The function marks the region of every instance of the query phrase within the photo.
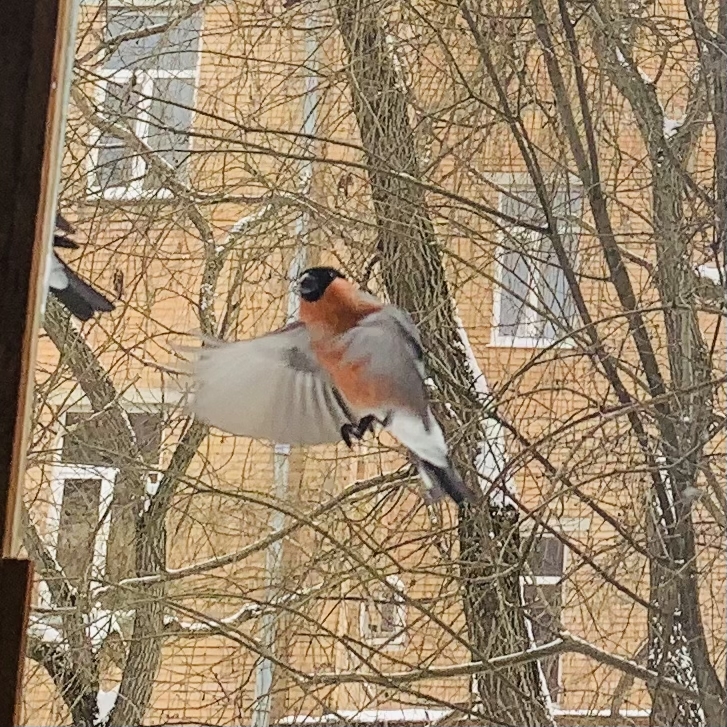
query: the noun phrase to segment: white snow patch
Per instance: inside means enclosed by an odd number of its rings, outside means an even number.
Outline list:
[[[429,389],[433,391],[436,391],[437,387],[434,381],[431,377],[427,377],[424,381],[425,386]]]
[[[642,80],[647,84],[653,85],[654,82],[652,78],[647,74],[643,71],[643,69],[637,67],[637,70]]]
[[[454,319],[456,324],[461,345],[466,357],[469,369],[474,381],[475,388],[478,393],[485,396],[489,395],[489,388],[483,373],[480,367],[470,343],[469,338],[461,319],[455,312]]]
[[[146,494],[152,497],[156,495],[160,486],[162,477],[160,472],[152,472],[147,475],[146,479],[145,488]]]
[[[103,690],[99,690],[97,697],[98,716],[96,722],[97,725],[101,725],[105,723],[115,704],[118,696],[119,686],[117,686],[108,691]]]
[[[52,644],[50,643],[58,644],[64,641],[62,633],[54,627],[44,622],[37,617],[31,616],[30,622],[28,628],[28,635],[39,639],[45,643]]]
[[[680,119],[672,119],[665,116],[663,122],[663,131],[665,139],[669,139],[673,137],[685,122],[685,118],[683,117]]]
[[[667,465],[666,458],[662,455],[656,455],[655,460],[658,466],[658,471],[665,485],[665,493],[670,505],[674,505],[674,494],[672,484],[671,473]]]
[[[600,717],[608,717],[612,716],[611,710],[607,709],[596,710],[586,709],[561,709],[556,707],[553,711],[555,716],[577,716]],[[636,709],[619,710],[619,716],[629,718],[643,718],[651,716],[650,710]]]
[[[444,406],[448,412],[452,417],[457,424],[461,425],[463,424],[462,420],[457,413],[454,408],[449,402],[445,402]]]
[[[88,634],[93,648],[96,652],[101,647],[108,636],[113,632],[122,635],[122,631],[113,612],[102,608],[94,607],[86,617]]]
[[[405,83],[406,73],[405,74],[404,64],[400,55],[397,39],[392,35],[387,32],[385,39],[387,45],[390,51],[390,55],[395,72],[394,83],[399,90],[406,94],[408,90]]]
[[[536,662],[541,689],[545,702],[545,706],[551,716],[554,716],[554,704],[550,696],[550,692],[542,662],[538,659]],[[538,645],[535,639],[532,622],[529,618],[525,618],[525,623],[528,636],[529,649],[537,648]],[[520,603],[525,604],[524,587],[525,583],[522,577],[519,579]]]
[[[618,46],[615,50],[615,55],[618,62],[622,67],[630,69],[632,68],[631,62],[626,58]],[[637,66],[636,69],[643,82],[650,85],[653,85],[654,81],[644,70]],[[624,44],[628,44],[628,38],[622,37],[621,39]]]
[[[196,632],[203,632],[212,630],[213,624],[202,622],[189,622],[177,621],[182,629],[189,631]]]
[[[503,430],[500,424],[488,417],[484,416],[482,422],[484,438],[475,463],[477,471],[485,482],[491,482],[498,478],[505,467],[505,439]],[[484,374],[480,367],[473,350],[463,323],[459,316],[455,313],[454,317],[458,332],[458,336],[468,364],[474,383],[475,389],[484,402],[490,391]],[[513,504],[508,495],[500,490],[491,492],[491,500],[498,505]],[[506,491],[514,493],[514,489],[511,477],[507,476],[504,483]]]
[[[161,472],[151,472],[146,476],[145,487],[146,497],[144,503],[144,511],[147,512],[151,506],[152,498],[157,494],[162,480],[162,476]]]

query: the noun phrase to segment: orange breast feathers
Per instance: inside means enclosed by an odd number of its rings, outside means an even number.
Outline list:
[[[348,281],[339,278],[332,282],[319,300],[312,303],[302,300],[300,308],[300,318],[310,331],[313,350],[321,364],[329,374],[335,386],[352,406],[365,409],[378,408],[391,399],[390,383],[366,376],[366,361],[351,361],[343,363],[345,352],[337,337],[356,326],[361,319],[383,307],[380,302],[363,294]]]
[[[340,335],[354,326],[364,317],[382,308],[382,304],[373,297],[368,296],[358,289],[350,282],[342,278],[336,278],[328,286],[320,299],[314,302],[301,300],[300,307],[300,319],[309,329],[313,338],[322,338]]]

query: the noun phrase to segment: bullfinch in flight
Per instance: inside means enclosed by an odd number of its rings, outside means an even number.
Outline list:
[[[299,321],[258,338],[230,343],[212,341],[195,351],[192,411],[204,421],[233,434],[293,445],[312,445],[345,441],[350,448],[353,437],[360,439],[377,422],[406,447],[426,487],[425,499],[434,503],[446,492],[456,503],[475,502],[479,497],[463,481],[451,461],[441,427],[435,419],[428,403],[421,339],[411,317],[399,307],[384,304],[356,287],[330,266],[306,269],[297,282],[301,298]]]
[[[114,310],[114,305],[101,294],[85,282],[62,261],[55,252],[55,248],[64,248],[77,249],[78,245],[70,236],[74,234],[75,230],[59,213],[56,218],[56,231],[54,235],[53,248],[50,253],[48,280],[48,289],[74,316],[82,321],[88,320],[97,312],[109,312]]]

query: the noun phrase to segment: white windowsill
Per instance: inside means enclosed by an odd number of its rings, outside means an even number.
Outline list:
[[[564,576],[545,576],[539,575],[537,576],[521,576],[522,585],[533,586],[560,585],[564,582]]]
[[[538,349],[551,347],[568,349],[575,348],[575,342],[570,338],[560,339],[556,340],[540,337],[514,337],[501,335],[497,333],[496,329],[493,329],[489,343],[489,347],[515,348],[523,348]]]

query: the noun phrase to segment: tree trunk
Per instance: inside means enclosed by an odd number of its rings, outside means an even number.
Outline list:
[[[657,259],[656,283],[664,311],[671,389],[675,393],[670,413],[671,427],[661,429],[661,447],[667,467],[663,479],[669,498],[675,504],[672,518],[659,517],[657,547],[662,543],[667,547],[651,563],[652,600],[661,615],[661,623],[650,625],[651,648],[649,660],[661,658],[673,673],[667,675],[691,686],[694,681],[705,698],[703,706],[707,724],[724,724],[724,712],[714,700],[722,695],[722,687],[710,657],[701,617],[694,527],[689,498],[683,494],[695,487],[712,411],[711,367],[697,316],[696,281],[690,268],[688,249],[689,234],[685,227],[682,204],[684,189],[682,170],[678,166],[679,157],[658,143],[651,143],[650,148],[653,170],[653,220]],[[678,725],[703,723],[693,708],[681,704],[662,724]],[[665,699],[660,694],[655,707]],[[663,565],[665,555],[668,566]]]
[[[664,669],[676,680],[699,687],[706,724],[723,724],[722,688],[708,653],[699,603],[695,541],[689,498],[684,496],[694,485],[709,427],[712,405],[711,368],[697,317],[695,279],[688,257],[689,234],[683,218],[686,161],[700,135],[702,96],[698,87],[692,91],[686,122],[669,141],[664,132],[664,114],[652,82],[644,80],[638,68],[613,50],[625,42],[618,33],[621,26],[603,9],[593,15],[593,34],[587,39],[606,75],[629,103],[650,158],[652,174],[652,220],[657,261],[655,280],[663,310],[669,366],[668,379],[654,353],[660,334],[647,324],[637,305],[630,279],[615,239],[601,181],[598,144],[579,37],[566,0],[558,0],[558,18],[552,21],[542,0],[531,0],[530,5],[556,99],[556,105],[580,177],[586,188],[596,228],[614,286],[624,309],[631,312],[630,332],[637,351],[649,393],[656,400],[651,408],[659,439],[644,451],[648,463],[655,449],[661,459],[654,469],[654,523],[650,534],[651,570],[651,600],[658,614],[650,619],[650,666]],[[655,710],[660,724],[701,724],[700,711],[655,693]],[[568,90],[555,47],[563,37],[570,61],[563,65],[576,81],[577,96]]]
[[[688,651],[689,647],[678,615],[680,599],[678,587],[665,545],[668,535],[664,527],[664,518],[656,497],[648,510],[647,541],[650,554],[650,603],[655,607],[649,618],[647,667],[663,676],[695,688],[696,681]],[[696,727],[704,724],[704,715],[699,705],[658,686],[649,689],[651,700],[650,726],[658,727],[676,726],[685,727]]]
[[[484,437],[482,428],[483,406],[477,394],[457,325],[454,304],[446,281],[442,259],[421,186],[413,133],[408,119],[407,96],[391,58],[379,20],[382,5],[368,0],[337,0],[336,9],[349,60],[354,110],[363,144],[378,228],[378,251],[386,290],[392,302],[408,310],[418,322],[437,394],[434,408],[452,448],[453,458],[470,487],[480,487],[473,464]],[[527,648],[530,643],[522,608],[518,568],[510,568],[520,559],[517,517],[511,509],[483,505],[461,508],[459,529],[464,608],[473,658],[486,659]],[[496,724],[541,725],[553,723],[545,705],[537,665],[531,664],[501,672],[481,674],[477,684],[485,720]],[[460,419],[456,422],[443,405],[449,403]]]
[[[108,724],[112,727],[122,727],[132,724],[140,724],[150,704],[154,682],[160,665],[163,641],[165,582],[141,586],[136,606],[133,633],[119,691],[119,696],[110,715]],[[138,520],[136,542],[136,563],[138,576],[151,575],[165,571],[167,545],[166,516],[177,485],[188,468],[208,430],[207,425],[195,421],[188,428],[177,446],[156,493],[148,509]]]

